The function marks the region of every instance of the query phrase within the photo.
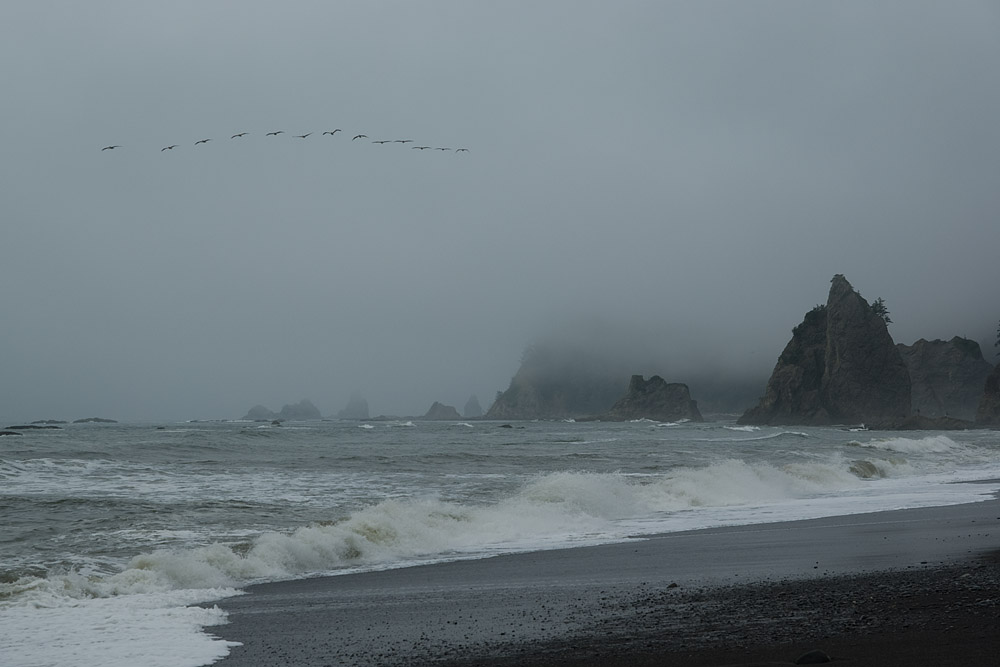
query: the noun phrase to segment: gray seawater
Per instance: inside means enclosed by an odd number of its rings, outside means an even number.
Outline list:
[[[249,583],[618,540],[675,530],[977,501],[1000,488],[1000,464],[1000,433],[992,431],[885,433],[846,428],[742,427],[729,420],[699,424],[534,422],[386,422],[322,421],[273,425],[243,422],[156,424],[77,424],[0,438],[0,624],[0,652],[19,665],[59,665],[72,654],[75,664],[113,664],[120,653],[120,664],[208,664],[226,651],[202,629],[223,619],[200,616],[187,605],[228,596]],[[132,654],[139,637],[148,645],[151,633],[170,641],[170,657]],[[46,644],[31,637],[67,638]],[[106,622],[91,626],[96,614]]]

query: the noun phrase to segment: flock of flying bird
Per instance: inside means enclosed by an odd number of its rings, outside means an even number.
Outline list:
[[[457,153],[470,151],[466,148],[434,147],[421,145],[410,148],[416,150],[453,151]],[[392,143],[407,144],[415,142],[409,139],[397,139],[393,140],[375,140],[370,143],[382,145]],[[324,131],[321,136],[334,136],[343,130],[339,128],[331,131]],[[266,133],[265,137],[276,137],[286,132],[279,130]],[[248,135],[248,132],[240,132],[231,136],[230,139],[240,139]],[[352,142],[361,139],[369,139],[367,134],[357,134],[352,138]],[[161,148],[160,152],[177,149],[178,143]],[[123,147],[120,145],[109,145],[102,148],[101,151],[112,150]],[[296,138],[305,139],[315,133],[309,132],[302,135],[290,135]],[[207,138],[196,141],[194,145],[206,144],[213,139]]]

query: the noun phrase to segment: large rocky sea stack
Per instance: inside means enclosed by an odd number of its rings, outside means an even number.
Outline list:
[[[855,291],[843,275],[838,274],[833,278],[827,302],[807,313],[802,323],[793,330],[793,336],[780,356],[760,402],[739,418],[741,424],[795,424],[812,425],[843,424],[893,424],[902,421],[910,413],[911,387],[907,366],[888,332],[885,320],[870,304]]]

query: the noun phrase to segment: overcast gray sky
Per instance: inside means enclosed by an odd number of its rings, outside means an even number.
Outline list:
[[[897,342],[967,335],[991,345],[1000,313],[1000,223],[1000,5],[993,1],[923,2],[484,2],[42,1],[8,0],[0,11],[2,248],[0,285],[2,372],[0,416],[10,419],[64,418],[175,419],[239,417],[258,402],[275,409],[306,396],[329,415],[360,390],[376,413],[421,414],[436,400],[460,407],[475,392],[485,407],[515,373],[524,344],[568,323],[611,322],[625,330],[647,332],[679,370],[710,363],[767,374],[805,311],[825,300],[831,276],[842,272],[867,299],[885,298]]]

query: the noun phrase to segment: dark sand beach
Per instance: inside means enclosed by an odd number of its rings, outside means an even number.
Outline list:
[[[616,544],[522,554],[367,573],[253,586],[246,595],[223,601],[230,623],[210,629],[218,636],[243,643],[217,664],[226,667],[361,665],[743,665],[790,664],[814,649],[843,665],[994,665],[1000,648],[1000,501],[992,499],[979,503],[677,533]]]

